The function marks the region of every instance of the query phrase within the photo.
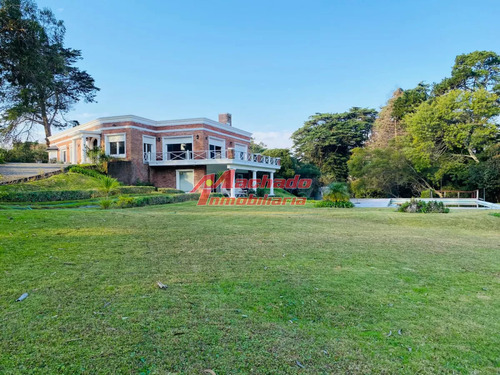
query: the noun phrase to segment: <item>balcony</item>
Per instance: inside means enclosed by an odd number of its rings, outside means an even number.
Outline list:
[[[153,153],[147,152],[143,154],[144,163],[154,166],[177,166],[200,165],[230,165],[238,167],[257,167],[278,170],[280,167],[280,158],[272,157],[259,154],[254,154],[246,152],[236,151],[232,149],[220,151],[209,150],[199,151],[180,151]]]

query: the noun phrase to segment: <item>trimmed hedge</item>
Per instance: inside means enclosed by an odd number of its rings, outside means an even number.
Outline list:
[[[156,188],[153,186],[119,186],[115,191],[115,195],[116,193],[121,194],[150,194],[156,191]]]
[[[0,192],[0,201],[9,202],[37,202],[60,201],[89,199],[96,196],[100,193],[95,190],[48,190],[46,191],[27,191],[5,192]]]
[[[158,192],[168,194],[182,194],[186,193],[184,191],[172,188],[157,188]]]
[[[322,200],[324,201],[319,201],[314,204],[315,207],[319,207],[338,208],[353,208],[354,206],[353,202],[347,201],[338,201]]]
[[[183,202],[187,201],[198,200],[201,194],[193,193],[182,193],[184,194],[166,195],[156,195],[140,197],[120,197],[117,203],[118,206],[122,208],[133,207],[139,207],[151,205],[157,205],[175,203]]]

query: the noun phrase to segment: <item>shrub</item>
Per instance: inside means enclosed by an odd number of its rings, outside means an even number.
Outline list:
[[[119,196],[117,203],[118,207],[123,208],[132,207],[134,202],[134,198],[132,197]]]
[[[119,182],[115,179],[111,177],[107,176],[103,176],[101,179],[101,185],[99,189],[100,191],[104,193],[107,197],[119,187]]]
[[[99,204],[102,209],[109,209],[113,203],[112,200],[108,199],[103,199],[99,201]]]
[[[169,194],[184,194],[184,191],[172,188],[157,188],[158,192]]]
[[[326,194],[324,194],[323,199],[327,201],[338,202],[344,202],[349,201],[350,196],[348,190],[347,184],[342,182],[334,182],[329,184],[326,190]]]
[[[92,177],[99,179],[100,179],[106,176],[94,169],[84,167],[80,166],[73,166],[69,168],[69,172],[76,173]]]
[[[403,203],[398,209],[399,212],[420,213],[448,213],[450,209],[445,207],[443,202],[433,201],[427,202],[413,198],[408,202]]]
[[[354,206],[353,202],[347,201],[337,201],[323,200],[315,203],[314,206],[316,207],[341,208],[353,208]]]
[[[120,194],[150,194],[156,191],[156,188],[153,186],[119,186],[114,190]]]
[[[256,191],[256,196],[259,197],[264,197],[266,193],[266,190],[263,188],[257,188]]]
[[[9,202],[38,202],[59,201],[74,200],[89,199],[98,194],[98,192],[94,190],[44,190],[42,191],[19,191],[5,192],[0,195],[0,201]]]
[[[133,202],[131,207],[137,207],[151,205],[167,204],[172,203],[176,203],[193,200],[198,200],[201,194],[183,193],[185,194],[165,195],[154,195],[141,197],[137,197],[133,198]]]

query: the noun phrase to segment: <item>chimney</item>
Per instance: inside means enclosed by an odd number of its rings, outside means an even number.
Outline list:
[[[231,126],[232,126],[232,123],[231,114],[227,113],[223,113],[225,114],[219,114],[219,118],[218,122],[221,123]]]

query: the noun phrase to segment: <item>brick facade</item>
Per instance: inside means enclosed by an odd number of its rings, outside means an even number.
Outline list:
[[[195,182],[206,173],[206,166],[184,166],[180,167],[150,166],[143,161],[143,136],[155,137],[156,153],[166,152],[163,148],[163,137],[192,136],[194,152],[208,150],[210,137],[225,141],[225,150],[234,148],[236,144],[243,145],[248,148],[250,143],[250,134],[232,127],[230,114],[221,114],[218,119],[224,121],[219,123],[206,119],[195,119],[191,122],[187,120],[157,122],[133,116],[100,119],[87,124],[84,124],[55,135],[49,138],[51,145],[58,147],[57,158],[61,161],[61,148],[66,147],[67,157],[67,163],[73,162],[72,156],[76,147],[76,163],[82,163],[82,149],[85,145],[83,139],[100,139],[99,147],[106,149],[106,136],[121,134],[125,134],[125,157],[116,158],[117,162],[111,169],[123,183],[134,184],[138,181],[152,183],[158,187],[176,188],[176,169],[193,169]],[[133,120],[125,120],[129,117]]]

